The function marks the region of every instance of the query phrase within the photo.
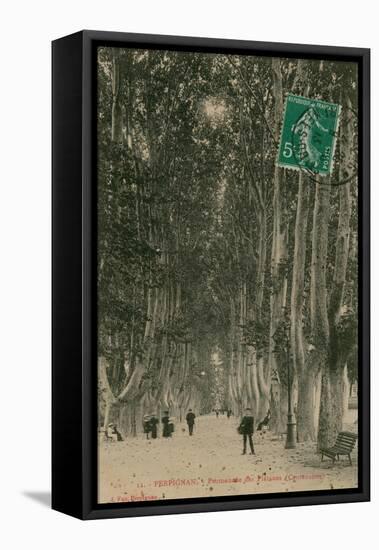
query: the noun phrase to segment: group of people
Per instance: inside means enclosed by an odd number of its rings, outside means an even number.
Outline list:
[[[213,412],[215,412],[216,418],[218,418],[221,412],[222,416],[223,414],[224,416],[225,412],[228,419],[233,415],[233,411],[229,408],[227,409],[214,409]]]
[[[159,423],[159,419],[155,413],[149,415],[145,415],[143,419],[143,430],[148,440],[150,437],[155,440],[158,436],[158,431],[157,426]],[[175,430],[175,419],[169,415],[169,411],[165,411],[161,419],[162,427],[162,437],[167,438],[171,438]],[[191,437],[193,434],[196,416],[190,408],[186,416],[186,420],[188,428],[188,432]]]
[[[252,414],[251,408],[246,408],[243,416],[238,428],[238,433],[243,436],[243,450],[242,454],[246,454],[248,442],[251,454],[255,455],[253,439],[254,429],[254,418]],[[156,439],[158,436],[158,428],[159,420],[156,414],[145,415],[143,419],[143,429],[147,439]],[[169,411],[165,411],[162,416],[161,420],[162,426],[162,438],[171,438],[175,430],[174,418],[169,415]],[[106,431],[106,438],[115,441],[123,441],[123,437],[114,423],[110,423]],[[189,437],[194,433],[195,420],[196,416],[190,408],[186,416]],[[268,426],[271,418],[271,413],[269,409],[266,415],[259,423],[257,428],[258,432]],[[229,408],[226,412],[228,419],[233,414]],[[219,411],[215,410],[217,418]]]
[[[250,451],[252,455],[255,455],[254,442],[253,444],[254,422],[254,418],[251,411],[251,408],[246,408],[244,415],[239,425],[238,429],[238,433],[243,436],[243,450],[242,455],[246,454],[247,446],[247,442],[249,442]],[[271,416],[271,412],[269,408],[265,417],[259,422],[257,427],[257,431],[261,431],[265,428],[268,428],[270,422]]]
[[[157,426],[159,422],[159,419],[155,416],[157,415],[151,414],[153,415],[145,415],[143,419],[143,430],[146,435],[147,440],[151,436],[152,439],[156,439],[158,434],[157,433]]]
[[[247,443],[249,443],[250,451],[252,455],[255,455],[254,442],[253,444],[254,424],[254,418],[252,414],[251,408],[246,408],[244,415],[238,427],[238,433],[243,436],[243,450],[242,455],[246,454],[247,448]],[[151,434],[152,439],[157,439],[157,427],[159,420],[155,414],[144,415],[143,428],[148,440]],[[162,432],[162,437],[167,438],[171,437],[175,430],[174,423],[174,418],[170,417],[169,411],[165,411],[161,419],[163,427]],[[193,435],[196,415],[193,412],[190,408],[186,416],[186,421],[188,428],[189,437]],[[266,416],[259,423],[257,428],[258,432],[268,426],[271,418],[271,413],[268,409]],[[228,419],[231,417],[232,413],[231,409],[227,409],[226,414]],[[216,417],[218,417],[220,411],[216,409]]]
[[[105,431],[105,437],[107,440],[114,441],[123,441],[123,438],[120,432],[117,427],[117,425],[113,423],[109,423],[107,428]]]

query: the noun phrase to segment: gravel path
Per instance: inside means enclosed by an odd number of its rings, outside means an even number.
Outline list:
[[[352,488],[357,486],[357,450],[353,454],[353,467],[344,456],[333,466],[330,460],[321,461],[320,456],[316,454],[314,444],[306,443],[298,444],[296,449],[284,450],[284,440],[278,440],[270,432],[254,434],[255,455],[242,455],[242,438],[237,432],[237,419],[221,417],[205,416],[197,418],[193,437],[189,437],[185,423],[177,424],[175,433],[171,439],[146,440],[143,435],[115,443],[101,443],[99,447],[99,502],[121,502],[228,495],[234,495],[341,488]],[[346,428],[353,430],[356,411],[349,411]]]

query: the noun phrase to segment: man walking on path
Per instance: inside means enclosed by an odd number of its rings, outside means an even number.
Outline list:
[[[253,442],[252,437],[253,432],[254,434],[254,419],[251,413],[251,408],[246,408],[245,413],[239,426],[238,431],[243,437],[243,455],[246,454],[247,438],[249,442],[251,453],[253,455],[255,454]]]
[[[193,431],[195,420],[195,415],[192,411],[192,409],[189,409],[189,411],[186,416],[186,419],[189,431],[189,435],[191,436],[193,435]]]

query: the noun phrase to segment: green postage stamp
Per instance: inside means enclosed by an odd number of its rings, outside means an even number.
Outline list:
[[[311,174],[328,175],[332,173],[333,165],[333,158],[336,141],[340,110],[340,105],[319,100],[288,94],[286,102],[278,156],[278,165],[287,168],[303,170]]]

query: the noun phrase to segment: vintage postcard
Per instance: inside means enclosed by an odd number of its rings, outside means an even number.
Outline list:
[[[98,504],[358,488],[358,215],[358,66],[355,62],[103,46],[97,48],[97,226]]]

